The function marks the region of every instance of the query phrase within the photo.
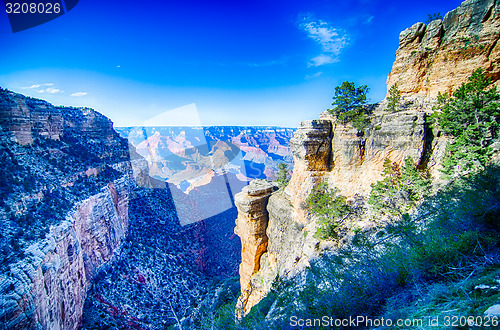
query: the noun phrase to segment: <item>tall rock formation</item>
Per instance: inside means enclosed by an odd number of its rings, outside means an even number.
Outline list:
[[[391,71],[387,79],[388,88],[396,83],[403,94],[421,97],[435,97],[440,93],[450,93],[467,80],[471,73],[478,68],[483,68],[485,72],[498,87],[500,83],[500,46],[497,42],[500,38],[500,4],[495,0],[466,0],[457,8],[447,13],[442,20],[435,20],[426,25],[420,22],[405,30],[399,35],[399,48],[396,53],[396,58]]]
[[[260,260],[262,255],[267,249],[268,240],[266,233],[269,216],[266,208],[269,197],[276,187],[264,180],[253,180],[248,186],[244,187],[242,191],[235,195],[235,203],[238,210],[238,217],[236,221],[235,233],[241,238],[242,252],[242,260],[239,269],[241,288],[241,295],[237,304],[237,309],[242,310],[247,304],[252,290],[250,280],[252,275],[256,273],[260,267]]]

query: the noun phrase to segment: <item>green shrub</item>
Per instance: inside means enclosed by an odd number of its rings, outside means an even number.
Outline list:
[[[319,217],[321,223],[315,235],[315,237],[322,239],[331,239],[337,237],[337,229],[342,222],[351,212],[351,207],[348,205],[345,197],[339,194],[339,190],[337,188],[331,189],[326,183],[322,182],[312,191],[307,200],[309,211]]]
[[[426,25],[433,21],[438,19],[442,20],[443,18],[442,14],[439,11],[438,13],[430,14],[428,14],[428,18],[427,19],[425,22]]]
[[[279,188],[285,187],[289,182],[290,180],[290,175],[287,164],[283,163],[279,163],[278,166],[278,171],[276,175],[276,179],[274,181],[278,183]]]
[[[383,180],[373,184],[368,203],[372,205],[376,215],[401,216],[409,211],[409,210],[430,193],[431,183],[428,173],[420,170],[415,166],[410,158],[405,158],[404,166],[400,167],[397,163],[392,162],[387,158],[384,163]]]

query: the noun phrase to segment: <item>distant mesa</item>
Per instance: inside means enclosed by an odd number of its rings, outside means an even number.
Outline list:
[[[293,160],[289,145],[295,129],[274,127],[255,127],[221,126],[203,127],[172,126],[168,127],[129,127],[116,129],[121,135],[129,140],[130,154],[139,157],[147,162],[147,171],[143,172],[149,177],[164,184],[157,187],[162,188],[168,187],[174,200],[178,217],[181,225],[185,225],[207,219],[234,207],[234,197],[251,179],[274,179],[278,170],[278,164],[286,163],[290,169],[293,165]],[[137,180],[150,186],[150,180]],[[135,173],[142,172],[138,168]],[[137,166],[143,166],[142,162]]]

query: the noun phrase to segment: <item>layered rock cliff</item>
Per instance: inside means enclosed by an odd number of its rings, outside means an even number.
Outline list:
[[[457,8],[447,13],[442,20],[435,20],[426,25],[420,22],[405,30],[399,35],[399,48],[391,71],[386,81],[389,87],[396,83],[400,91],[405,95],[424,97],[435,97],[440,93],[450,93],[467,80],[473,70],[481,67],[497,86],[500,84],[500,46],[497,42],[500,38],[500,4],[495,0],[466,0]]]
[[[115,256],[128,230],[128,204],[132,183],[128,143],[115,132],[110,120],[92,109],[84,108],[56,107],[44,101],[27,97],[0,88],[0,158],[5,172],[0,181],[0,247],[2,254],[0,265],[0,322],[10,329],[75,329],[80,321],[87,290],[96,274],[101,269]]]
[[[11,266],[8,273],[2,275],[0,292],[1,312],[0,318],[8,329],[77,329],[81,318],[87,291],[98,271],[115,257],[128,230],[128,205],[131,183],[124,178],[103,188],[101,192],[79,203],[62,224],[52,228],[46,238],[29,246],[26,250],[26,258]]]

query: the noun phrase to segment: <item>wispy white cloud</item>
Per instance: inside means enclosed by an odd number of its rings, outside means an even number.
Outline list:
[[[20,87],[23,89],[33,89],[40,88],[42,86],[52,86],[55,84],[51,83],[47,83],[43,84],[34,84],[30,86],[26,87]]]
[[[62,93],[63,91],[59,90],[61,89],[50,87],[49,87],[45,89],[38,90],[38,93],[44,93],[53,94]]]
[[[313,79],[318,77],[322,75],[321,74],[324,72],[318,72],[316,73],[315,73],[311,75],[306,75],[305,78],[307,80]]]
[[[72,93],[70,96],[76,97],[80,97],[84,96],[88,94],[87,92],[74,92],[76,93]]]
[[[326,64],[333,63],[338,61],[337,57],[341,52],[349,43],[349,35],[342,29],[332,27],[329,23],[314,18],[310,13],[306,15],[303,15],[299,21],[299,27],[307,33],[308,37],[316,42],[321,46],[323,54],[315,57],[309,62],[309,66],[318,66]]]
[[[317,67],[322,65],[334,63],[339,62],[339,59],[335,56],[322,54],[313,58],[312,58],[308,64],[309,67],[314,66],[312,67]]]
[[[273,60],[265,62],[261,62],[243,63],[241,64],[245,66],[256,67],[266,67],[278,65],[284,65],[286,62],[287,61],[282,59],[280,60]]]

